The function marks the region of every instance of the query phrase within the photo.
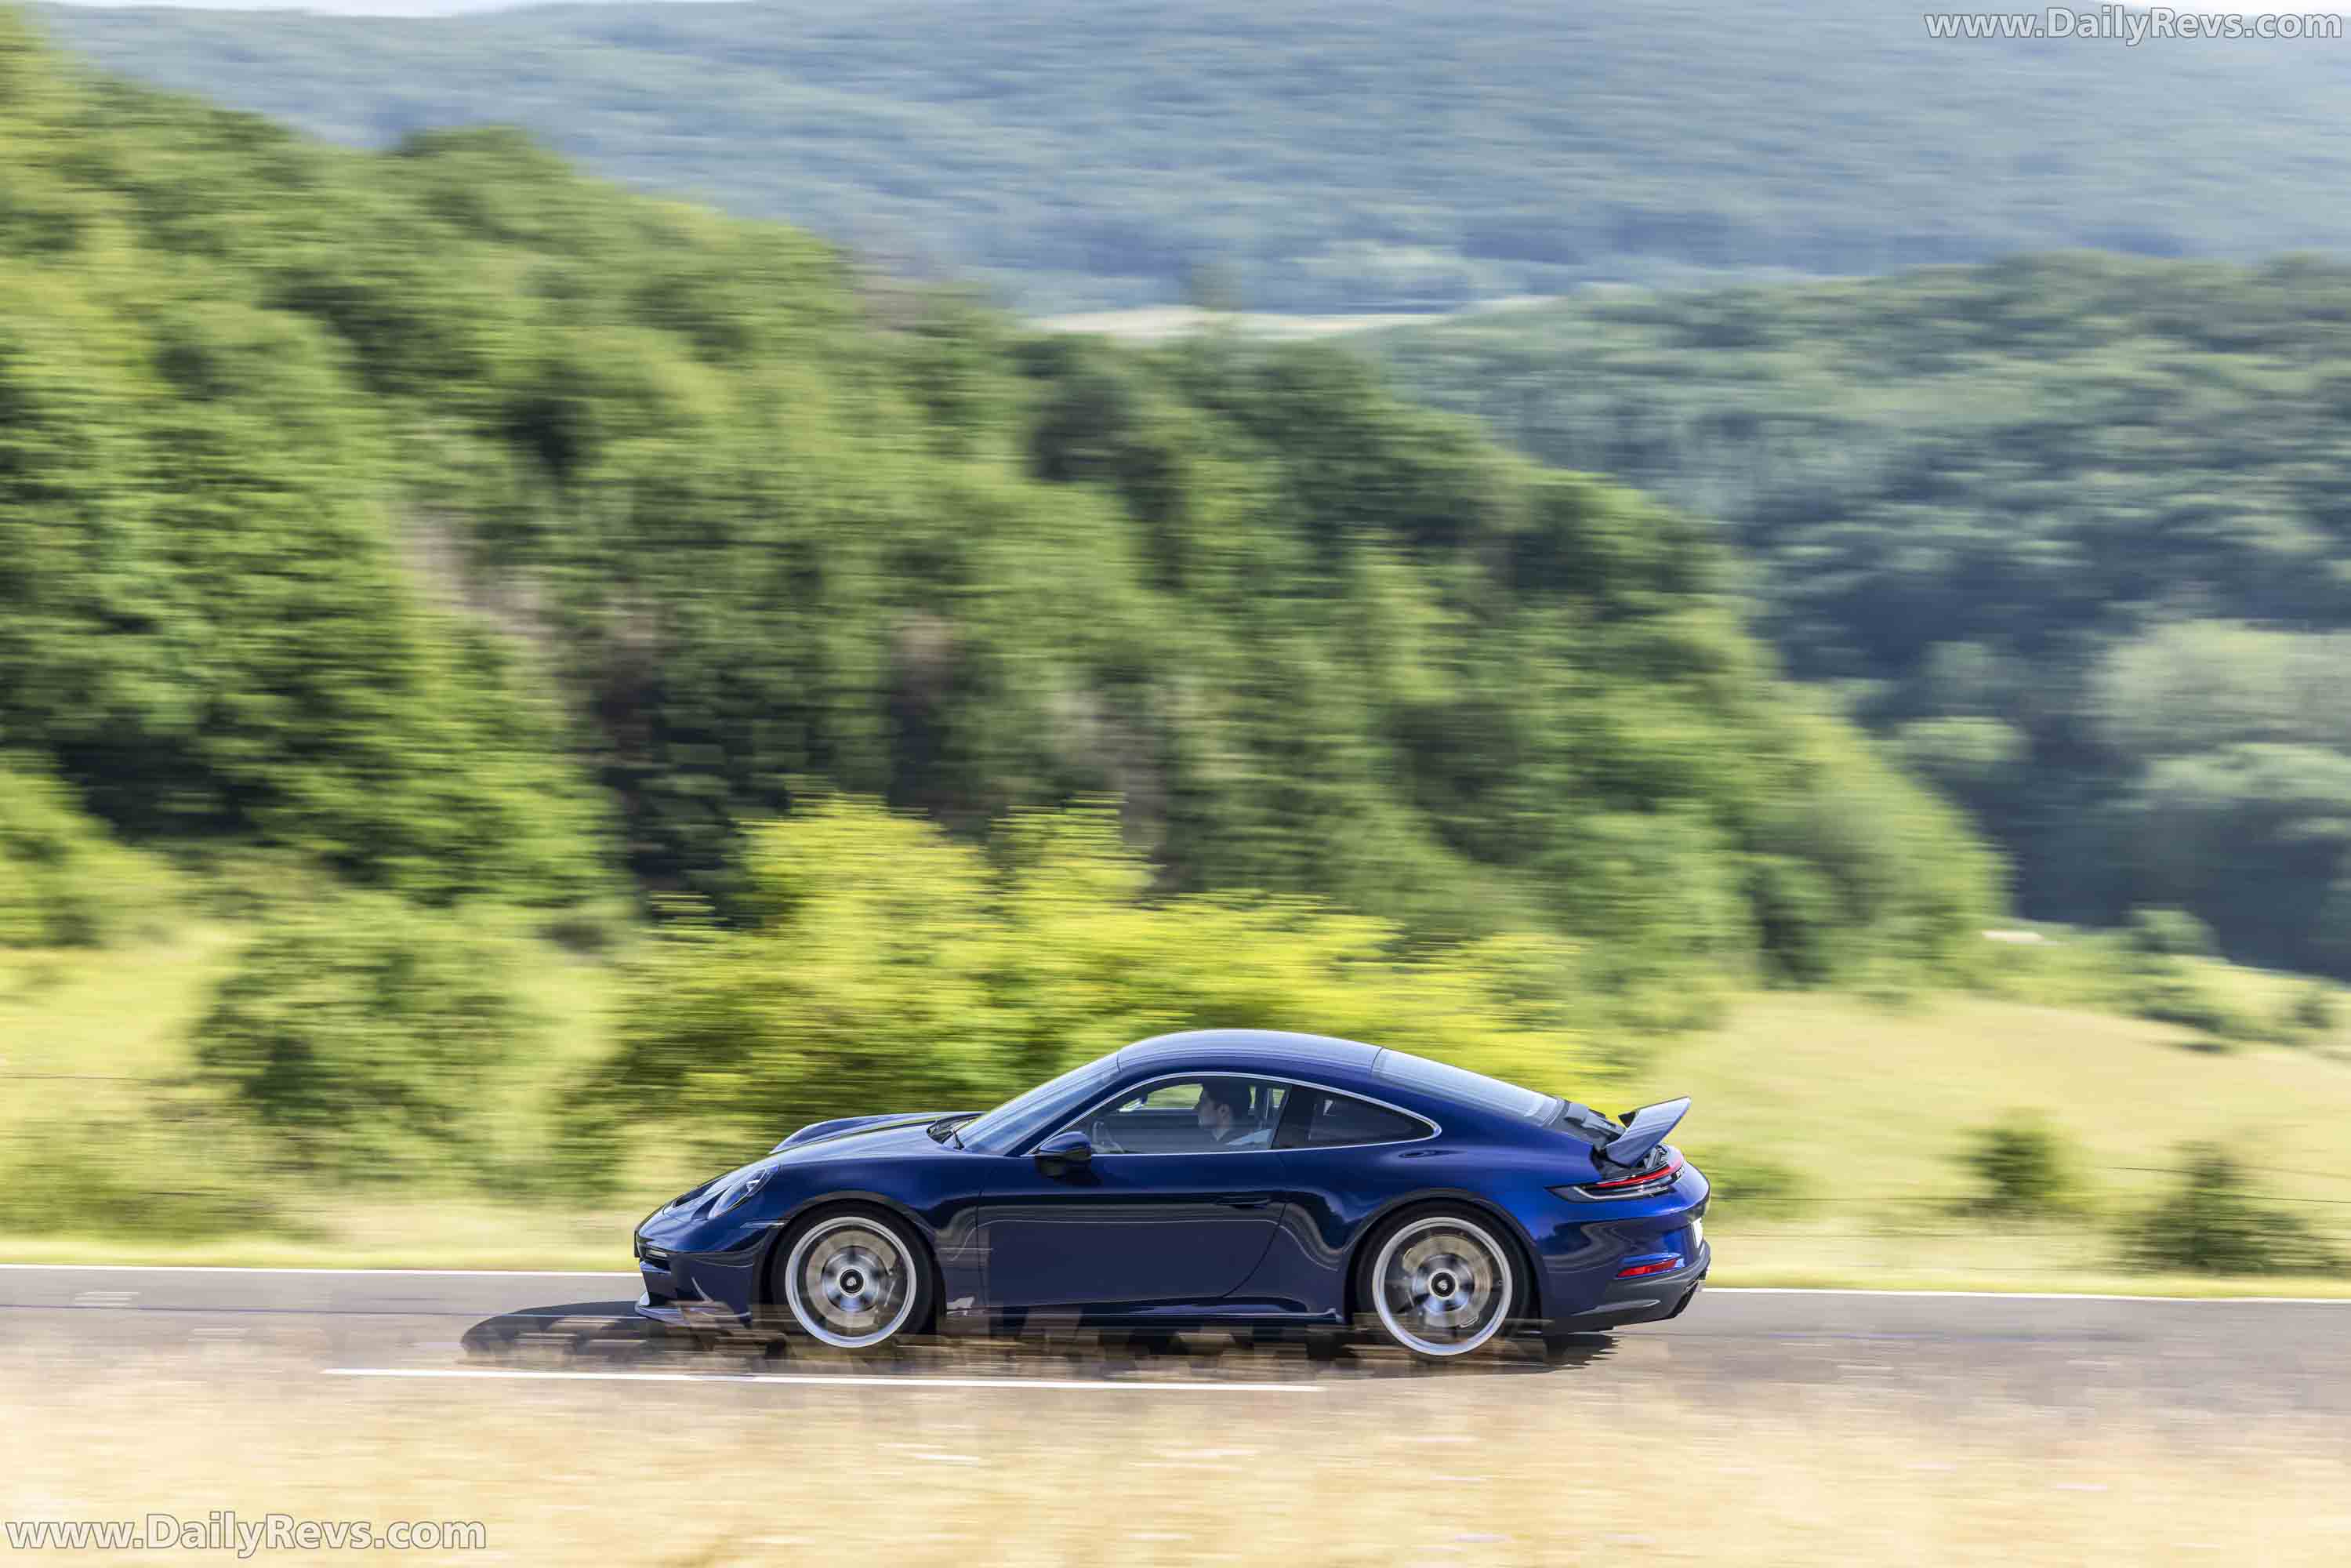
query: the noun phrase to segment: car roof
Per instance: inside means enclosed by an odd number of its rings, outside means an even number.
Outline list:
[[[1382,1071],[1384,1057],[1409,1063],[1424,1061],[1393,1050],[1335,1037],[1261,1030],[1199,1030],[1154,1037],[1122,1049],[1114,1056],[1113,1071],[1121,1077],[1195,1070],[1300,1077],[1427,1115],[1468,1114],[1523,1123],[1527,1117],[1499,1107],[1479,1094],[1462,1092],[1442,1082],[1443,1064],[1430,1062],[1439,1080],[1432,1082],[1421,1073]],[[1511,1091],[1541,1097],[1542,1092],[1512,1084]]]
[[[1367,1074],[1382,1048],[1333,1037],[1262,1030],[1199,1030],[1157,1036],[1123,1048],[1118,1054],[1119,1071],[1197,1064],[1268,1071],[1317,1071]]]

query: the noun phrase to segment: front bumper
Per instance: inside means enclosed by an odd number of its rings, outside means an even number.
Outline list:
[[[752,1325],[758,1253],[709,1255],[673,1251],[650,1241],[641,1232],[634,1240],[643,1292],[634,1311],[640,1315],[674,1328],[717,1331],[744,1329]]]

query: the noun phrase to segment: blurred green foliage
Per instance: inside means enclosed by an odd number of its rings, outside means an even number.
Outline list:
[[[355,894],[281,914],[248,943],[193,1028],[195,1085],[216,1091],[269,1139],[277,1156],[310,1173],[350,1181],[392,1181],[446,1160],[461,1167],[476,1162],[461,1159],[483,1082],[504,1061],[533,1051],[535,1022],[515,999],[512,955],[495,936],[384,895]]]
[[[1483,417],[1544,460],[1621,476],[1722,527],[1744,552],[1761,622],[1798,675],[1831,685],[1911,768],[1967,807],[2011,855],[2021,906],[2035,917],[2105,926],[2138,906],[2176,906],[2210,925],[2223,951],[2241,959],[2351,975],[2351,717],[2342,673],[2351,654],[2351,521],[2338,477],[2351,456],[2351,267],[2304,257],[2250,269],[2069,255],[1852,283],[1584,301],[1365,339],[1405,389]]]
[[[2179,1178],[2175,1191],[2122,1223],[2124,1258],[2132,1267],[2227,1274],[2251,1274],[2332,1271],[2342,1267],[2342,1259],[2299,1218],[2283,1207],[2261,1202],[2241,1165],[2212,1144],[2190,1143],[2175,1151]]]
[[[1803,1213],[1807,1206],[1819,1201],[1801,1172],[1782,1159],[1741,1149],[1708,1147],[1690,1151],[1709,1183],[1710,1199],[1707,1217],[1710,1224],[1719,1218],[1744,1221],[1753,1218],[1785,1217]]]
[[[2079,1201],[2078,1176],[2060,1133],[2033,1113],[2015,1113],[1994,1124],[1972,1132],[1960,1160],[1980,1185],[1968,1207],[1991,1214],[2021,1214],[2066,1207]]]
[[[2334,1034],[2341,1024],[2341,1009],[2335,998],[2325,985],[2314,983],[2303,988],[2287,1006],[2283,1021],[2284,1030],[2313,1038],[2323,1038]]]
[[[60,5],[40,13],[63,39],[112,68],[271,114],[343,142],[384,147],[430,127],[510,120],[611,177],[810,226],[904,274],[981,277],[1032,310],[1224,298],[1260,310],[1426,308],[1603,281],[1668,284],[1730,275],[1857,274],[2058,247],[2241,257],[2351,247],[2351,218],[2333,197],[2351,178],[2339,138],[2339,44],[2246,41],[2129,50],[2128,68],[2083,40],[1987,45],[1930,40],[1913,8],[1867,0],[1657,0],[1595,6],[1541,0],[1394,0],[1374,9],[1327,0],[1026,0],[688,5],[637,1],[423,21]]]
[[[156,906],[165,873],[120,847],[103,829],[76,809],[71,797],[37,760],[0,754],[0,946],[57,946],[92,945],[118,935],[127,921]]]
[[[582,1126],[600,1133],[608,1121],[695,1123],[721,1138],[769,1138],[807,1119],[888,1109],[982,1109],[1071,1066],[1153,1034],[1195,1027],[1256,1027],[1334,1034],[1427,1053],[1520,1082],[1572,1089],[1605,1072],[1593,1043],[1580,1032],[1567,954],[1556,937],[1514,934],[1416,954],[1397,927],[1304,898],[1220,894],[1151,899],[1152,868],[1123,847],[1115,814],[1103,808],[1018,813],[998,827],[988,853],[872,802],[841,798],[754,833],[747,894],[761,918],[741,930],[676,920],[635,973],[615,1053],[581,1093]]]
[[[2249,1044],[2309,1045],[2325,1043],[2335,1031],[2337,1013],[2333,984],[2237,967],[2202,955],[2210,936],[2193,918],[2174,911],[2140,911],[2126,929],[2095,933],[2053,927],[2040,942],[1991,944],[1970,977],[1977,988],[2045,1006],[2082,1008],[2168,1022],[2196,1032],[2195,1048],[2215,1051]]]
[[[314,145],[259,120],[78,75],[0,14],[0,142],[8,187],[0,225],[0,735],[54,768],[95,814],[140,841],[282,852],[423,904],[489,900],[601,910],[617,872],[746,925],[765,918],[743,826],[844,790],[919,812],[975,841],[1027,810],[1113,796],[1158,897],[1245,888],[1323,898],[1428,945],[1531,932],[1576,944],[1570,982],[1613,1030],[1673,1027],[1744,975],[1814,982],[1877,964],[1964,969],[1998,898],[1998,869],[1953,815],[1783,681],[1743,626],[1723,553],[1690,523],[1628,492],[1511,458],[1462,421],[1405,405],[1347,355],[1200,341],[1151,355],[1019,332],[960,298],[861,285],[837,252],[801,235],[622,193],[504,131],[422,134],[373,157]],[[304,948],[271,952],[271,984],[299,988]]]
[[[2133,910],[2125,932],[2129,946],[2140,955],[2150,957],[2210,956],[2216,951],[2212,931],[2202,922],[2181,909],[2147,908]]]
[[[137,1115],[104,1116],[63,1113],[23,1124],[0,1153],[0,1230],[14,1235],[101,1233],[172,1242],[284,1226],[288,1218],[273,1198],[262,1138],[200,1113],[158,1092]]]
[[[43,751],[101,815],[135,835],[250,835],[298,849],[354,877],[437,901],[488,894],[536,902],[566,902],[599,885],[599,810],[551,748],[564,729],[545,693],[529,692],[497,640],[433,608],[402,569],[386,420],[352,382],[350,343],[282,299],[322,246],[329,205],[306,212],[302,151],[268,129],[75,90],[0,19],[0,71],[47,72],[39,88],[0,104],[12,191],[0,220],[14,240],[0,263],[0,737]]]

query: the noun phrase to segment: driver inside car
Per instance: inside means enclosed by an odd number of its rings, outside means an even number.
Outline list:
[[[1203,1084],[1196,1106],[1196,1120],[1216,1148],[1232,1150],[1270,1148],[1274,1132],[1270,1127],[1246,1128],[1247,1092],[1241,1085],[1227,1081],[1212,1080]]]

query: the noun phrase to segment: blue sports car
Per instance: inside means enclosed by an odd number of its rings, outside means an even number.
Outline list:
[[[644,1220],[635,1234],[646,1317],[685,1328],[777,1327],[844,1351],[871,1351],[921,1332],[1017,1332],[1033,1320],[1107,1328],[1367,1329],[1421,1358],[1460,1357],[1516,1329],[1554,1335],[1676,1317],[1696,1297],[1708,1271],[1707,1181],[1664,1140],[1688,1108],[1683,1098],[1614,1119],[1579,1104],[1403,1052],[1328,1037],[1217,1030],[1146,1040],[1073,1070],[984,1113],[936,1112],[845,1118],[799,1128],[764,1158],[686,1192]]]

